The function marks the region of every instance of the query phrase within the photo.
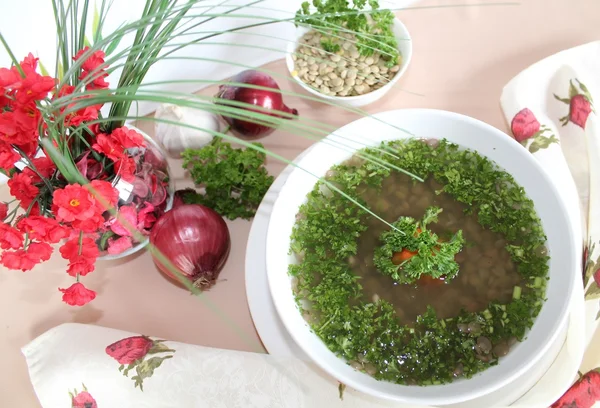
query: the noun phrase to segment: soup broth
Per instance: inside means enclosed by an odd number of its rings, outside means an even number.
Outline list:
[[[522,340],[541,309],[544,300],[548,266],[544,232],[532,202],[512,177],[486,158],[443,140],[434,143],[413,139],[387,142],[375,149],[365,149],[345,163],[331,167],[324,178],[328,181],[317,183],[299,210],[291,238],[291,249],[299,261],[289,267],[294,292],[303,317],[330,350],[346,360],[353,367],[378,379],[404,384],[432,385],[445,383],[461,377],[469,377],[499,362],[515,343]],[[422,182],[409,177],[406,172],[422,178]]]
[[[349,258],[349,263],[355,273],[360,276],[365,299],[384,299],[394,305],[397,317],[404,323],[412,325],[418,316],[426,312],[428,306],[433,306],[439,318],[457,317],[463,308],[470,312],[482,312],[493,300],[504,304],[511,300],[514,287],[523,282],[510,255],[505,249],[507,243],[502,235],[484,228],[478,223],[476,214],[466,214],[467,207],[446,193],[435,194],[443,187],[432,178],[421,184],[403,173],[394,173],[383,181],[381,190],[370,189],[362,195],[368,207],[376,210],[378,215],[387,220],[395,220],[402,216],[408,216],[419,219],[432,204],[443,209],[438,221],[430,225],[430,229],[441,237],[453,235],[458,229],[462,230],[467,243],[456,258],[460,266],[460,272],[457,278],[439,285],[399,284],[390,277],[380,273],[373,264],[373,253],[380,244],[379,236],[390,227],[370,216],[365,223],[369,227],[358,239],[358,254]]]

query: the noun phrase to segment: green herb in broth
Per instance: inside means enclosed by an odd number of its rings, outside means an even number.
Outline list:
[[[398,383],[423,385],[445,383],[459,377],[469,377],[497,363],[515,341],[522,339],[540,310],[544,299],[548,257],[544,246],[546,238],[532,202],[509,174],[499,169],[488,159],[443,140],[435,147],[418,140],[384,142],[380,149],[366,149],[368,153],[405,169],[425,179],[434,180],[441,185],[437,193],[441,195],[448,193],[465,208],[464,212],[475,214],[481,226],[505,238],[507,255],[517,267],[520,280],[504,302],[491,300],[478,310],[462,310],[454,316],[439,317],[445,311],[429,307],[408,323],[391,302],[382,298],[366,297],[361,276],[355,272],[359,240],[367,233],[374,220],[367,213],[340,195],[327,191],[323,183],[317,183],[300,209],[292,235],[292,250],[300,260],[298,264],[290,265],[289,273],[294,277],[294,289],[301,312],[314,331],[332,351],[348,360],[349,364],[379,379]],[[370,162],[365,162],[356,156],[347,163],[335,166],[327,173],[327,180],[366,206],[368,193],[383,194],[382,187],[387,179],[396,173]],[[452,287],[461,277],[461,270],[458,276],[439,290]],[[397,159],[381,153],[386,149],[394,149]],[[372,208],[381,212],[386,208]],[[467,244],[463,252],[470,251]]]
[[[422,220],[418,221],[411,217],[402,217],[392,225],[396,228],[381,233],[380,241],[384,244],[375,250],[374,264],[381,273],[391,276],[394,280],[400,283],[413,283],[420,279],[423,274],[435,279],[449,280],[454,278],[459,270],[459,266],[455,259],[456,254],[461,251],[464,241],[461,229],[457,232],[446,242],[440,240],[437,234],[427,229],[427,225],[432,222],[437,222],[438,216],[443,210],[437,207],[429,207]]]

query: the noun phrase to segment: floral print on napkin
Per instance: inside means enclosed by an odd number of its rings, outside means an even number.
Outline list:
[[[592,408],[596,402],[600,401],[600,368],[596,368],[581,376],[562,397],[551,406],[551,408]]]
[[[555,94],[554,95],[555,99],[569,105],[569,113],[559,119],[562,125],[565,126],[570,122],[584,129],[590,113],[595,111],[593,105],[593,99],[587,87],[577,79],[571,79],[569,85],[569,98],[562,98]]]
[[[172,358],[175,351],[164,344],[165,340],[153,340],[147,336],[132,336],[120,340],[107,346],[105,350],[107,354],[116,360],[120,363],[119,369],[127,378],[130,371],[135,368],[136,375],[130,378],[135,382],[134,387],[139,387],[143,392],[143,380],[152,376],[156,368],[160,367],[165,360]],[[146,357],[153,354],[162,354],[162,356]]]
[[[95,400],[92,396],[88,391],[84,383],[83,385],[82,383],[83,391],[79,392],[75,389],[73,393],[69,392],[71,399],[71,408],[99,408]]]
[[[516,141],[517,141],[527,148],[532,153],[534,153],[541,149],[547,148],[553,143],[558,143],[558,139],[554,136],[549,128],[545,125],[541,125],[533,113],[529,108],[524,108],[514,116],[511,122],[511,131]]]

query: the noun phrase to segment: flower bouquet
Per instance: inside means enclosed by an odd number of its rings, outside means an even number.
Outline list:
[[[95,292],[87,289],[79,279],[93,271],[98,258],[127,254],[147,243],[150,229],[157,218],[171,206],[173,189],[169,186],[168,166],[164,156],[153,142],[135,129],[123,126],[110,130],[98,122],[101,103],[78,108],[75,103],[64,104],[57,110],[52,103],[75,100],[108,88],[104,51],[84,47],[73,58],[79,67],[79,79],[88,93],[80,95],[74,86],[38,72],[38,61],[31,53],[22,61],[10,68],[0,68],[0,167],[8,179],[8,186],[14,201],[0,204],[0,246],[3,250],[0,263],[10,269],[25,271],[50,258],[54,249],[51,244],[60,244],[59,252],[68,262],[67,273],[77,281],[68,288],[62,289],[64,302],[73,305],[82,305],[95,298]]]
[[[281,90],[274,79],[264,72],[241,73],[226,82],[214,81],[222,90],[213,97],[190,97],[184,93],[148,90],[143,81],[150,68],[161,59],[178,59],[172,54],[190,45],[197,45],[219,35],[282,22],[293,23],[298,17],[281,18],[259,17],[254,21],[221,31],[193,31],[215,18],[241,17],[236,11],[250,9],[261,0],[226,7],[217,13],[200,0],[146,0],[140,18],[132,22],[125,22],[107,36],[102,32],[112,2],[99,0],[93,13],[91,0],[52,0],[56,23],[57,47],[55,72],[52,76],[32,53],[21,60],[16,57],[0,32],[0,41],[13,61],[12,67],[0,68],[0,170],[9,178],[8,185],[13,201],[1,204],[0,264],[9,269],[27,271],[50,258],[55,248],[68,261],[67,272],[75,281],[70,287],[59,289],[66,304],[82,306],[95,298],[96,293],[82,284],[81,278],[94,270],[96,260],[125,256],[145,246],[149,241],[150,231],[161,216],[171,209],[175,195],[165,154],[152,139],[125,121],[153,120],[170,128],[159,140],[163,146],[174,144],[164,137],[186,136],[177,143],[182,146],[199,146],[215,138],[204,151],[189,149],[183,156],[197,182],[206,193],[188,192],[186,204],[199,203],[221,211],[217,216],[250,218],[272,180],[261,166],[268,155],[289,164],[289,160],[265,149],[259,144],[228,134],[215,124],[220,116],[239,135],[254,138],[279,127],[315,141],[330,133],[331,126],[313,121],[303,123],[296,110],[287,108],[281,99],[286,93],[309,100],[315,98]],[[130,114],[130,107],[138,101],[167,104],[210,115],[210,119],[177,115],[149,118]],[[196,295],[199,291],[172,261],[175,257],[150,242],[149,246],[155,261]],[[203,57],[182,56],[182,61],[231,63]],[[212,81],[198,80],[153,82],[150,86],[185,82],[206,85]],[[253,154],[232,149],[220,139],[253,149]],[[181,233],[186,223],[167,229],[173,234]],[[111,89],[106,78],[121,70]],[[222,265],[229,250],[222,252],[216,265]],[[186,132],[173,132],[174,125],[185,128]],[[124,47],[119,45],[123,38],[132,43]],[[212,283],[219,271],[212,271]],[[233,154],[215,154],[226,150]]]

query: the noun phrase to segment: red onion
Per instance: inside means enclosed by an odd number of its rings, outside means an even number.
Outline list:
[[[278,112],[290,113],[294,115],[298,115],[298,111],[287,107],[283,102],[282,94],[279,91],[279,87],[274,79],[267,74],[254,70],[246,70],[231,78],[231,82],[240,83],[264,87],[273,88],[274,91],[265,90],[225,84],[220,86],[216,97],[225,100],[230,100],[253,105],[265,108],[261,110],[256,110],[228,104],[224,101],[217,101],[216,103],[234,108],[245,109],[265,115],[290,119],[290,116],[281,116]],[[254,123],[252,118],[247,118],[250,120],[243,120],[222,115],[224,119],[231,127],[236,132],[244,136],[254,137],[267,135],[274,131],[274,127],[267,126]],[[266,112],[264,109],[272,110],[272,112]],[[243,111],[238,113],[243,116]]]
[[[212,209],[196,204],[190,205],[184,204],[172,209],[163,215],[155,224],[150,235],[150,243],[177,268],[179,272],[196,287],[205,290],[213,286],[228,256],[230,248],[230,235],[226,224],[222,217]],[[153,254],[154,261],[159,270],[169,277],[179,282],[180,278],[167,267]]]

